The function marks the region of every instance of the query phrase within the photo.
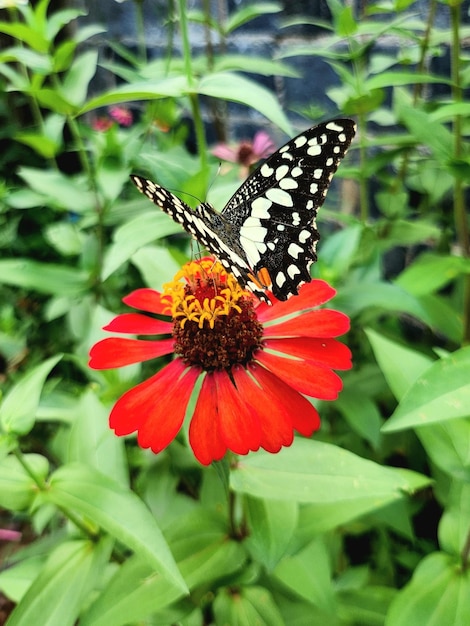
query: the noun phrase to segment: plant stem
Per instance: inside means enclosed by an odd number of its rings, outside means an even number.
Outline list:
[[[430,41],[436,13],[437,5],[437,0],[432,0],[430,3],[428,13],[425,32],[421,41],[420,42],[420,58],[418,63],[417,72],[421,74],[425,73],[426,69],[425,67],[426,57],[430,45]],[[405,177],[408,169],[410,153],[410,149],[405,151],[401,165],[398,174],[392,187],[395,192],[404,184]],[[413,88],[413,105],[417,105],[418,101],[421,97],[424,84],[417,82]]]
[[[470,530],[467,535],[466,541],[461,553],[461,555],[462,567],[464,571],[468,569],[469,564],[470,552]]]
[[[205,135],[205,131],[200,108],[199,100],[197,92],[194,88],[195,80],[192,69],[192,65],[191,48],[189,38],[188,25],[186,13],[186,0],[179,0],[179,10],[180,28],[182,41],[185,72],[188,84],[189,96],[192,112],[197,145],[201,166],[201,170],[207,169],[207,147]]]
[[[461,83],[460,50],[460,0],[454,0],[450,5],[452,35],[451,40],[451,65],[452,93],[454,102],[461,102],[463,98],[463,91]],[[454,219],[456,232],[462,255],[470,259],[470,236],[465,204],[463,181],[456,177],[454,187]],[[470,275],[464,275],[463,329],[463,344],[470,344]],[[463,151],[462,140],[462,120],[460,115],[456,115],[453,122],[454,146],[454,158],[458,161],[462,156]]]
[[[147,60],[147,51],[145,35],[144,19],[143,10],[143,0],[134,0],[136,11],[137,42],[140,61],[144,64]]]
[[[20,450],[17,447],[13,452],[18,461],[37,486],[39,491],[44,492],[48,489],[47,482],[38,476],[31,467]],[[58,505],[58,507],[67,518],[87,536],[88,536],[92,539],[96,539],[98,535],[97,532],[79,518],[73,513],[62,507]]]

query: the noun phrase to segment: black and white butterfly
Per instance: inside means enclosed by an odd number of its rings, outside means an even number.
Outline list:
[[[310,265],[317,260],[316,247],[319,235],[316,225],[317,210],[323,203],[331,181],[355,134],[355,123],[348,119],[335,119],[306,130],[287,143],[265,161],[245,180],[219,214],[209,203],[201,203],[194,210],[172,193],[155,183],[139,176],[131,175],[131,179],[142,193],[169,215],[221,262],[225,269],[233,274],[239,283],[265,302],[271,303],[265,291],[271,291],[278,300],[286,300],[297,293],[301,285],[311,280]]]

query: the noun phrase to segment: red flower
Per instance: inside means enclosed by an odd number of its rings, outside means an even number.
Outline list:
[[[247,140],[241,141],[238,145],[231,147],[225,144],[219,144],[213,148],[212,153],[217,157],[223,160],[237,163],[242,166],[244,176],[248,174],[250,167],[256,164],[261,160],[271,155],[275,148],[274,144],[268,134],[263,131],[259,131],[255,135],[252,142]]]
[[[105,132],[110,129],[113,125],[113,121],[108,118],[104,117],[98,117],[93,120],[91,124],[92,128],[97,131],[101,132]]]
[[[148,379],[125,393],[111,410],[110,425],[117,435],[128,435],[136,431],[138,444],[157,453],[167,447],[181,429],[191,395],[199,378],[202,382],[189,427],[189,442],[198,461],[206,465],[223,457],[227,451],[242,454],[262,448],[273,453],[292,443],[294,430],[308,437],[321,426],[318,412],[305,396],[334,401],[342,387],[342,381],[333,369],[350,369],[351,355],[347,346],[333,339],[349,330],[349,319],[343,313],[317,307],[332,298],[335,292],[325,281],[314,280],[302,287],[298,296],[269,306],[258,301],[240,287],[218,262],[208,258],[186,264],[162,293],[146,288],[137,290],[123,299],[126,304],[141,311],[118,315],[104,329],[112,332],[156,336],[147,340],[116,337],[103,339],[91,348],[90,367],[97,369],[115,368],[172,354],[177,357]]]
[[[120,124],[122,126],[128,127],[132,125],[133,119],[132,112],[128,108],[117,105],[109,107],[109,113],[110,117]]]

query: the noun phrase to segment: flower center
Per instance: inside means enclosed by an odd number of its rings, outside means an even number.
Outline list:
[[[250,361],[254,353],[261,345],[263,328],[257,319],[251,295],[242,289],[231,274],[227,273],[219,262],[207,258],[188,263],[176,275],[172,282],[165,285],[162,299],[168,306],[174,321],[173,334],[175,341],[174,351],[189,365],[197,365],[208,371],[230,368],[234,364],[245,364]]]
[[[255,157],[252,145],[250,142],[242,142],[239,146],[238,151],[237,160],[241,165],[248,166],[252,165],[257,160]]]

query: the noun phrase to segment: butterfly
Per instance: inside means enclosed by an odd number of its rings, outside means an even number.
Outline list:
[[[283,301],[296,294],[302,284],[311,281],[310,266],[317,260],[316,246],[320,236],[316,227],[316,213],[323,203],[333,177],[355,134],[356,125],[351,119],[335,119],[306,130],[288,142],[268,158],[242,183],[221,212],[217,212],[210,203],[201,203],[194,210],[175,195],[156,183],[137,175],[131,175],[131,179],[140,191],[184,228],[195,239],[220,261],[226,270],[232,273],[241,286],[251,291],[261,300],[271,304],[268,292]]]

